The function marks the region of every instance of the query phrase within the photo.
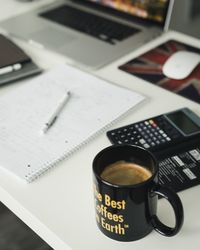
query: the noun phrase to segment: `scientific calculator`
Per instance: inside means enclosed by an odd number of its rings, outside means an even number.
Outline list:
[[[160,172],[160,182],[172,187],[176,191],[184,190],[189,187],[194,186],[200,183],[200,117],[198,116],[188,108],[184,108],[168,113],[164,114],[118,128],[107,132],[107,135],[112,144],[126,144],[137,145],[145,148],[153,153],[159,161]]]

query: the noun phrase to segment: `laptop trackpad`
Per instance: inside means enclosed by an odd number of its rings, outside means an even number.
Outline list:
[[[72,42],[72,41],[77,38],[67,34],[66,33],[56,29],[49,27],[45,27],[45,28],[35,32],[31,34],[31,39],[34,41],[38,42],[43,45],[48,45],[48,47],[53,48],[58,48],[62,47],[68,43]]]

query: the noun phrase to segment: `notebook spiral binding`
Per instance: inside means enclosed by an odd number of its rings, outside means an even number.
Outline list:
[[[51,69],[42,75],[19,87],[9,92],[0,99],[0,113],[2,118],[2,122],[0,132],[1,163],[3,168],[9,171],[26,182],[31,182],[77,151],[81,147],[86,144],[132,111],[139,104],[146,100],[145,96],[126,88],[114,84],[93,75],[67,65],[61,65],[56,68]],[[49,108],[53,108],[59,98],[65,89],[70,89],[74,97],[66,107],[66,111],[55,126],[54,130],[45,135],[40,134],[45,117],[50,112]],[[69,141],[67,147],[65,138],[69,136]],[[76,133],[80,135],[76,139]],[[10,135],[10,140],[8,140],[8,136],[4,135]],[[11,151],[13,153],[11,158]]]

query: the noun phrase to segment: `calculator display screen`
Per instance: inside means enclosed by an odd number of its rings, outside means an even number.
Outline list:
[[[200,130],[200,127],[193,122],[184,112],[180,111],[173,113],[167,115],[168,119],[172,121],[171,122],[175,124],[175,126],[185,134],[189,135],[197,132]]]

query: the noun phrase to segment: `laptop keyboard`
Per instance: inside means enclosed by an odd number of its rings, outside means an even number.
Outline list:
[[[60,24],[76,30],[87,34],[96,38],[104,41],[114,45],[118,42],[122,41],[132,35],[140,31],[141,30],[125,25],[121,24],[117,22],[86,12],[67,5],[64,5],[57,8],[40,14],[41,17],[45,18]]]

